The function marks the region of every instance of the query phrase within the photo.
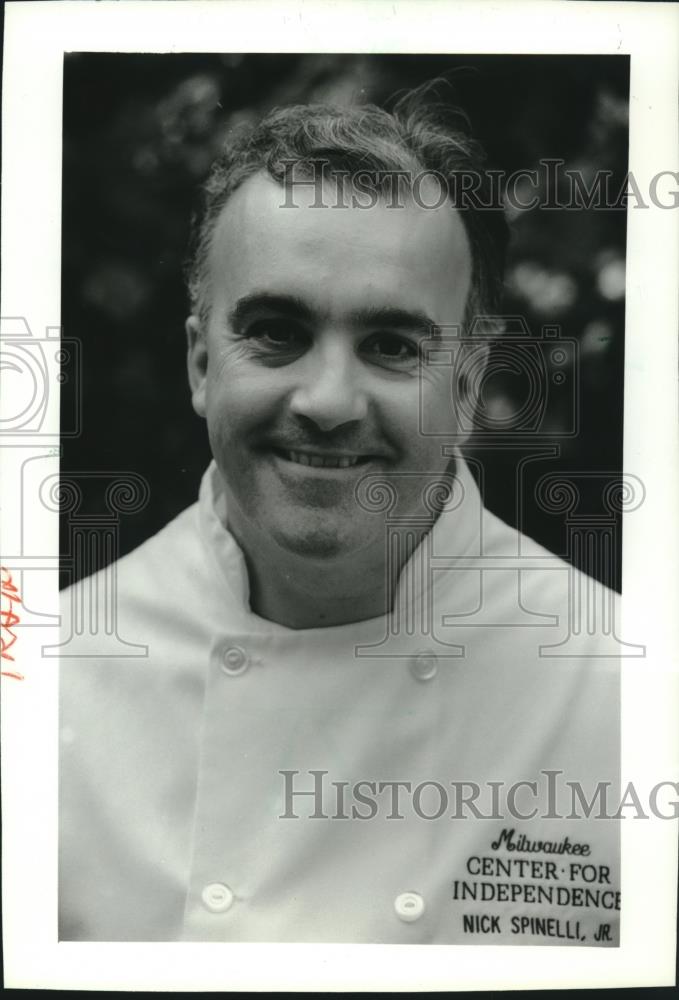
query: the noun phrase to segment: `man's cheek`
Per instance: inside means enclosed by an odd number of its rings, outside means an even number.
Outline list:
[[[466,436],[464,430],[470,422],[466,417],[464,401],[456,398],[451,381],[450,373],[446,371],[437,377],[421,381],[418,419],[418,432],[422,440],[430,445],[437,441],[439,447],[445,445],[447,436],[453,439],[455,444],[462,444]]]
[[[246,421],[253,414],[252,397],[248,402],[248,397],[238,380],[221,378],[208,383],[207,395],[208,403],[208,417],[215,426],[221,425],[228,430],[234,430]]]
[[[431,433],[432,428],[439,429],[444,420],[446,431],[451,420],[447,412],[445,394],[430,392],[430,387],[423,383],[409,399],[404,399],[403,404],[390,422],[392,436],[397,440],[403,455],[403,460],[413,472],[436,470],[440,464],[441,449],[444,439]]]

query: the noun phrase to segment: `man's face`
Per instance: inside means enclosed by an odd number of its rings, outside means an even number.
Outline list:
[[[420,434],[420,408],[435,413],[438,427],[449,413],[451,436],[455,433],[448,366],[420,367],[418,349],[432,327],[462,323],[472,273],[469,245],[460,216],[448,203],[434,210],[411,203],[395,208],[380,202],[374,207],[311,208],[316,196],[312,188],[296,187],[293,207],[283,207],[286,192],[265,174],[250,177],[228,200],[218,221],[210,260],[212,296],[209,322],[203,331],[195,317],[188,319],[189,371],[195,411],[206,418],[211,446],[226,489],[230,525],[238,539],[266,539],[288,551],[320,559],[346,557],[384,546],[384,518],[359,506],[354,493],[361,478],[375,472],[398,489],[398,516],[423,514],[422,486],[446,469],[449,459],[442,455],[442,439]]]

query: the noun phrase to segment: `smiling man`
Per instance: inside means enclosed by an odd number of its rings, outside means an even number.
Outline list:
[[[295,628],[340,624],[383,615],[388,609],[383,523],[356,504],[356,483],[368,473],[381,473],[386,484],[402,471],[416,474],[399,491],[399,514],[422,519],[422,478],[445,472],[449,464],[438,439],[419,434],[419,408],[451,414],[449,370],[432,368],[420,381],[420,343],[440,324],[461,324],[471,281],[471,255],[464,224],[448,203],[431,211],[409,198],[398,209],[379,202],[368,210],[349,204],[337,211],[315,208],[316,191],[305,186],[294,190],[295,206],[282,206],[281,185],[261,171],[245,181],[226,203],[214,231],[209,262],[213,292],[207,318],[189,318],[189,371],[195,410],[207,420],[211,446],[224,488],[231,532],[248,558],[252,607],[264,617]],[[330,184],[320,196],[334,203]]]
[[[471,330],[473,319],[497,313],[506,230],[497,212],[477,211],[456,201],[455,176],[480,172],[477,146],[423,109],[407,101],[392,115],[378,108],[291,107],[274,111],[258,125],[234,134],[210,176],[189,270],[188,371],[194,409],[206,422],[214,460],[204,477],[198,502],[117,566],[119,634],[149,651],[144,658],[104,657],[94,634],[62,669],[60,937],[73,940],[338,941],[414,943],[510,943],[617,944],[619,910],[617,823],[576,807],[556,784],[562,775],[589,800],[600,785],[618,777],[617,671],[595,635],[573,627],[578,613],[569,599],[580,587],[605,604],[608,594],[487,512],[459,449],[467,434],[457,415],[474,409],[487,348],[484,338],[460,341],[474,365],[452,368],[430,361],[446,330]],[[65,593],[66,628],[86,586],[97,593],[98,577]],[[435,436],[422,431],[433,422],[445,431]],[[577,865],[553,860],[575,853]]]

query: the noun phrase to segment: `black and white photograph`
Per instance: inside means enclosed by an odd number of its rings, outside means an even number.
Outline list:
[[[62,668],[60,935],[67,940],[229,940],[617,945],[619,927],[619,688],[614,575],[619,565],[624,334],[625,213],[614,203],[626,176],[628,57],[194,56],[72,53],[65,60],[62,296],[65,328],[82,343],[85,432],[65,447],[61,481],[68,498],[63,569],[75,574],[111,534],[82,519],[84,505],[121,498],[121,512],[155,496],[161,525],[112,567],[92,566],[66,590]],[[204,191],[186,241],[191,182]],[[470,130],[475,118],[502,168]],[[601,782],[605,791],[588,818],[587,805]],[[99,632],[108,614],[114,626],[103,647]],[[511,92],[522,118],[497,97]]]
[[[665,228],[679,199],[672,163],[635,159],[635,57],[623,50],[454,46],[344,49],[228,45],[228,34],[209,49],[68,45],[61,56],[58,194],[58,260],[50,260],[59,313],[3,308],[3,376],[17,396],[1,451],[18,483],[10,509],[22,541],[3,562],[3,690],[24,690],[32,678],[21,647],[28,632],[46,669],[58,741],[50,761],[54,906],[48,927],[63,958],[85,946],[267,946],[453,946],[466,971],[437,972],[437,988],[465,989],[489,946],[500,968],[558,968],[557,988],[582,961],[581,985],[605,985],[603,968],[623,970],[641,903],[625,874],[632,825],[640,857],[676,847],[676,747],[669,715],[677,679],[661,654],[673,631],[651,631],[634,611],[648,514],[672,494],[658,490],[630,427],[640,411],[672,412],[639,365],[639,227],[652,213]],[[659,705],[646,768],[629,751],[630,705],[641,713],[645,698]],[[658,352],[668,359],[665,309],[676,238],[658,269]],[[217,978],[206,988],[285,988],[291,980]],[[437,965],[448,952],[414,947],[402,961]],[[158,980],[125,964],[128,988],[161,988]],[[123,980],[90,969],[79,988],[110,988]],[[29,509],[49,520],[49,535],[30,531]],[[658,616],[673,592],[658,570]],[[53,380],[42,396],[32,387],[43,369]],[[183,977],[170,988],[202,989],[201,981]],[[51,599],[43,601],[37,574],[49,576]],[[485,985],[523,985],[489,976]]]

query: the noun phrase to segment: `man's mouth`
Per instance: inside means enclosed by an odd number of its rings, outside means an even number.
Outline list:
[[[373,456],[360,454],[346,454],[292,450],[275,448],[273,452],[288,461],[303,466],[318,468],[344,469],[369,462]]]

